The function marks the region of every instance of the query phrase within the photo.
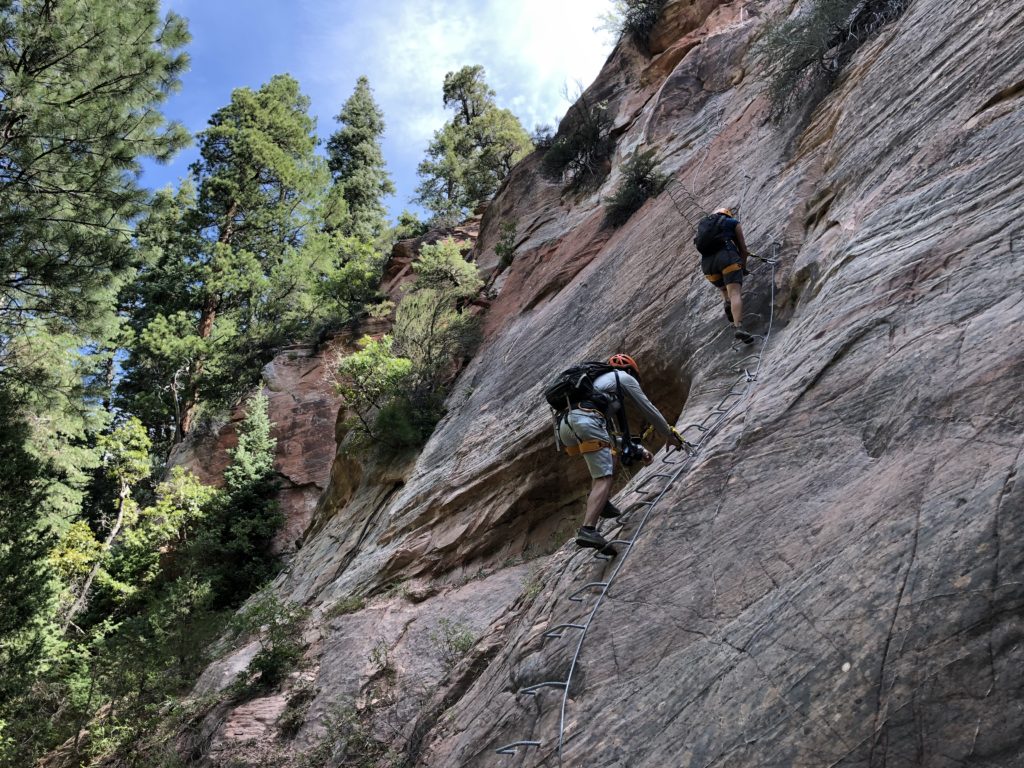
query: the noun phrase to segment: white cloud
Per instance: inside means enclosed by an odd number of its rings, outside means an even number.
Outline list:
[[[595,31],[601,14],[610,8],[610,1],[576,0],[476,0],[351,0],[340,15],[333,0],[308,0],[300,6],[306,31],[298,43],[303,55],[296,75],[313,97],[322,136],[333,130],[330,119],[350,94],[357,76],[367,74],[388,123],[385,152],[403,200],[410,196],[413,182],[402,181],[407,174],[410,179],[431,135],[449,118],[442,107],[441,92],[444,75],[467,64],[482,64],[486,69],[488,83],[495,89],[499,105],[511,109],[529,131],[539,124],[555,122],[568,108],[563,92],[575,93],[577,81],[585,86],[593,80],[611,49],[606,34]]]
[[[277,0],[162,0],[162,11],[174,10],[189,18],[194,38],[189,48],[194,66],[185,79],[185,90],[171,102],[168,114],[195,129],[204,127],[209,114],[227,102],[235,86],[257,87],[275,73],[290,72],[310,97],[321,138],[335,131],[333,119],[361,75],[367,75],[388,125],[382,148],[398,189],[392,211],[405,208],[417,184],[415,170],[434,131],[451,116],[443,109],[441,92],[444,75],[465,65],[482,64],[500,106],[511,109],[529,131],[539,124],[555,122],[568,107],[562,91],[575,93],[577,80],[586,86],[595,78],[610,49],[607,33],[595,32],[601,14],[610,9],[612,0],[294,0],[287,5]],[[193,153],[185,153],[171,166],[146,172],[154,185],[184,175]]]

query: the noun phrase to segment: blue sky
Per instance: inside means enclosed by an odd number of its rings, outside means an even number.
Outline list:
[[[607,32],[594,31],[611,7],[611,0],[185,0],[162,0],[162,10],[176,12],[189,19],[191,68],[182,78],[182,89],[165,104],[165,115],[183,122],[192,133],[203,129],[211,113],[229,102],[232,89],[244,86],[256,88],[277,73],[291,73],[311,100],[319,137],[326,139],[338,126],[333,120],[360,75],[367,75],[387,124],[382,150],[398,192],[386,202],[394,217],[404,208],[415,209],[410,201],[418,181],[414,172],[434,131],[449,118],[440,101],[444,74],[468,64],[483,64],[499,105],[511,109],[530,132],[540,123],[554,124],[568,106],[564,92],[575,92],[577,81],[587,86],[598,73],[612,46]],[[193,146],[167,165],[146,164],[142,182],[153,188],[176,184],[197,154]]]

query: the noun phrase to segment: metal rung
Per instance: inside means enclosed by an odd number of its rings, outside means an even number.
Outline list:
[[[640,485],[633,489],[633,492],[641,492],[644,487],[653,480],[660,478],[671,478],[671,473],[656,473],[647,477]]]
[[[586,591],[595,587],[606,588],[608,585],[608,581],[603,582],[591,582],[586,584],[571,595],[570,595],[568,599],[575,602],[582,602],[583,599],[580,595]]]
[[[716,419],[722,414],[718,411],[711,411],[700,424],[699,426],[705,426],[709,420]]]
[[[631,503],[622,513],[618,518],[614,518],[616,523],[621,523],[630,516],[637,509],[642,506],[649,505],[650,500],[645,501],[636,501]]]
[[[574,623],[563,623],[554,627],[543,634],[543,638],[560,638],[564,636],[564,629],[578,629],[582,630],[586,629],[586,625]]]
[[[519,694],[530,695],[536,695],[537,691],[543,688],[550,687],[555,687],[564,688],[568,685],[568,681],[547,681],[540,683],[523,688],[518,691]]]
[[[506,745],[495,750],[497,754],[516,755],[518,747],[540,747],[541,743],[540,741],[527,740],[520,740]]]
[[[632,540],[620,539],[616,539],[609,542],[609,544],[622,546],[623,547],[628,548],[632,546],[633,542]],[[608,561],[614,558],[610,555],[605,555],[602,551],[598,550],[594,556],[596,559]]]

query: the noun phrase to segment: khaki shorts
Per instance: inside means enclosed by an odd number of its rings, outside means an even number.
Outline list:
[[[559,438],[565,446],[574,446],[586,441],[599,440],[612,444],[613,440],[609,433],[604,416],[598,412],[589,410],[573,409],[559,422]],[[614,456],[610,447],[605,447],[598,450],[582,454],[587,464],[591,477],[595,479],[611,476],[614,472]]]

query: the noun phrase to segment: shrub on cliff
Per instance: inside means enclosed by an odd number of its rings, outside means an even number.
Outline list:
[[[602,27],[621,37],[628,36],[642,49],[646,49],[650,33],[658,20],[667,0],[614,0],[612,11],[604,15]]]
[[[658,171],[653,149],[633,154],[623,167],[622,178],[616,190],[606,205],[606,221],[614,227],[621,226],[641,207],[646,200],[659,194],[667,182],[667,177]]]
[[[465,261],[454,241],[425,245],[413,267],[416,279],[397,307],[393,335],[376,340],[363,338],[360,351],[339,360],[337,388],[355,415],[350,425],[376,446],[396,449],[419,446],[425,442],[444,413],[443,405],[451,381],[475,345],[478,335],[477,318],[464,311],[465,304],[477,295],[483,283],[475,266]]]
[[[798,15],[785,19],[780,19],[768,25],[764,36],[758,45],[769,73],[769,93],[772,104],[772,116],[777,119],[805,101],[814,92],[831,84],[859,46],[886,24],[899,16],[907,5],[907,0],[813,0]]]
[[[611,136],[612,119],[606,101],[591,103],[582,93],[567,113],[554,140],[544,156],[544,167],[549,174],[558,179],[569,178],[571,186],[581,186],[603,177],[608,172],[607,164],[614,148],[614,142]]]
[[[237,676],[234,686],[236,695],[245,697],[258,689],[274,688],[301,662],[304,645],[302,635],[302,624],[309,617],[310,609],[283,601],[269,591],[258,596],[232,619],[231,628],[236,632],[236,642],[255,637],[261,648],[252,659],[245,670]]]

